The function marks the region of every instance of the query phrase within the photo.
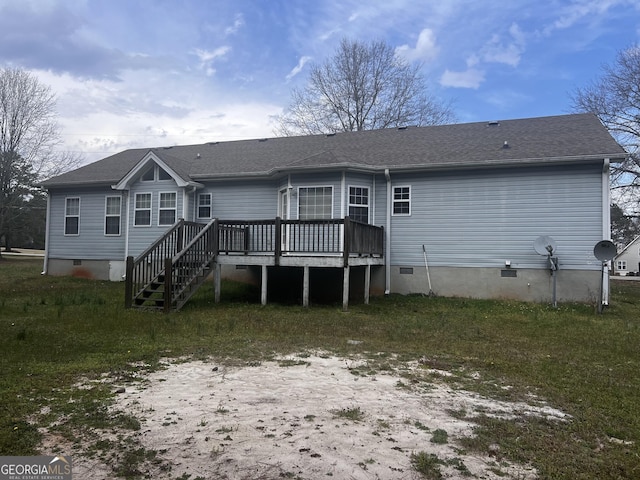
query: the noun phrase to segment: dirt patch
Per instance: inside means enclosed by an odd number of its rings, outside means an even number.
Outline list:
[[[568,418],[565,414],[539,402],[524,403],[499,401],[449,386],[448,382],[436,380],[451,373],[430,369],[422,362],[381,369],[371,368],[367,361],[321,355],[295,356],[241,366],[227,366],[210,361],[166,362],[166,368],[149,374],[117,396],[112,412],[132,415],[139,419],[142,429],[130,435],[131,445],[154,453],[154,461],[138,466],[142,477],[164,479],[261,479],[294,478],[402,479],[422,478],[412,464],[412,456],[422,452],[436,462],[434,466],[445,478],[536,479],[536,471],[525,465],[516,465],[497,458],[495,450],[485,456],[464,452],[458,440],[474,435],[473,417],[480,414],[509,418],[533,415],[563,421]],[[75,452],[74,472],[79,478],[112,479],[108,466]],[[103,432],[112,439],[115,432]],[[476,373],[469,377],[481,381]]]

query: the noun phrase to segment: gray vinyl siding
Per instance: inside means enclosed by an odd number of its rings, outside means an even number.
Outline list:
[[[375,180],[375,197],[373,200],[375,204],[375,215],[372,221],[374,225],[387,227],[386,223],[387,207],[387,182],[384,175],[376,175]]]
[[[107,187],[104,188],[92,189],[54,190],[49,192],[49,198],[51,214],[50,218],[48,251],[50,258],[69,259],[108,260],[114,259],[122,260],[124,256],[125,244],[126,198],[122,195],[120,236],[105,236],[105,200],[107,196],[117,196],[121,194]],[[65,209],[65,198],[76,197],[80,199],[79,235],[64,235]]]
[[[182,216],[183,196],[183,189],[178,187],[172,179],[168,181],[146,182],[138,181],[134,183],[129,193],[129,246],[128,255],[136,257],[169,229],[172,225],[158,225],[159,217],[159,211],[160,193],[171,192],[176,192],[176,220]],[[134,226],[135,218],[135,198],[137,193],[151,193],[151,226]]]
[[[391,263],[395,265],[424,265],[422,245],[426,246],[430,266],[473,267],[504,267],[506,259],[510,261],[513,268],[546,268],[546,258],[534,253],[533,242],[538,236],[548,235],[556,239],[560,268],[597,270],[601,267],[593,255],[593,247],[602,237],[602,181],[601,166],[589,165],[581,167],[556,167],[466,171],[458,173],[392,175],[392,185],[411,185],[411,216],[392,216]]]
[[[220,219],[229,220],[248,220],[271,219],[277,217],[278,191],[278,183],[271,181],[253,181],[249,182],[231,182],[207,184],[206,188],[197,193],[212,193],[212,216]]]

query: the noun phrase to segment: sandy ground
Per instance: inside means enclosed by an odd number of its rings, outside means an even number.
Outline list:
[[[422,452],[437,455],[444,478],[513,479],[535,479],[537,473],[527,466],[510,464],[501,459],[498,450],[487,456],[464,453],[458,440],[473,435],[472,417],[481,414],[510,418],[527,415],[537,415],[566,422],[567,415],[540,402],[533,405],[492,400],[470,392],[449,387],[447,382],[437,381],[450,373],[429,370],[418,362],[395,369],[372,371],[365,360],[354,360],[322,355],[301,356],[239,367],[230,367],[211,362],[195,361],[167,363],[166,368],[152,373],[117,396],[113,411],[131,413],[141,420],[142,429],[134,435],[143,447],[157,451],[165,467],[148,473],[149,478],[170,479],[312,479],[323,478],[354,479],[406,479],[423,478],[411,467],[411,454]],[[74,478],[113,478],[104,464],[74,455]],[[446,443],[433,443],[435,430],[447,432]],[[452,411],[464,411],[467,416],[452,415]],[[347,418],[351,412],[360,413],[359,418]],[[476,374],[470,377],[481,381]]]

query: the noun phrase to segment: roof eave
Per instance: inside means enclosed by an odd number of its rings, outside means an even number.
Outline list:
[[[44,181],[36,185],[47,190],[52,189],[64,188],[83,187],[89,187],[106,186],[110,187],[120,179],[111,179],[113,180],[79,181],[69,181],[57,183],[56,182],[50,183]]]
[[[371,165],[347,163],[330,164],[319,166],[286,166],[274,168],[267,171],[231,173],[220,173],[213,175],[190,175],[194,180],[205,181],[236,179],[262,179],[293,172],[308,172],[334,170],[350,170],[371,173],[384,172],[387,168],[391,171],[437,171],[453,169],[471,169],[497,167],[518,167],[545,164],[562,165],[589,162],[601,162],[608,158],[610,163],[619,163],[625,160],[626,155],[617,154],[608,154],[554,157],[545,157],[521,159],[510,159],[490,160],[479,162],[456,162],[432,164],[390,165]]]

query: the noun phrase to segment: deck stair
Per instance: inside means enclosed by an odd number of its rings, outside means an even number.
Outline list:
[[[212,271],[217,249],[215,243],[216,238],[214,234],[216,219],[206,224],[199,224],[181,220],[137,258],[127,257],[125,307],[161,310],[167,312],[180,309],[204,282]]]

